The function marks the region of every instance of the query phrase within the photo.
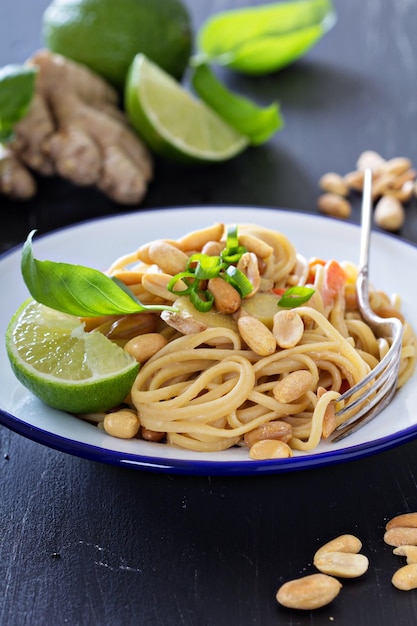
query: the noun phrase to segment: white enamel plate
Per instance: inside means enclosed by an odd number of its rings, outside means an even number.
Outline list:
[[[112,438],[97,428],[71,415],[47,407],[23,387],[13,376],[2,340],[0,350],[0,423],[14,431],[35,441],[64,452],[97,461],[140,469],[177,473],[233,475],[273,473],[303,469],[348,461],[381,451],[417,437],[417,387],[415,379],[408,382],[396,395],[393,401],[377,418],[353,435],[338,443],[324,442],[313,452],[296,454],[290,459],[251,461],[244,447],[216,453],[196,453],[161,444],[135,440],[126,441]],[[216,207],[210,208],[190,207],[139,212],[81,223],[44,236],[40,233],[34,238],[34,254],[38,258],[84,265],[105,270],[114,259],[155,238],[176,238],[192,230],[218,222],[233,223],[256,223],[282,232],[293,242],[298,252],[308,258],[314,256],[329,259],[357,261],[359,254],[359,227],[324,217],[274,209]],[[379,233],[372,234],[370,273],[372,284],[390,294],[397,293],[402,296],[403,312],[411,322],[416,319],[417,302],[411,286],[411,274],[417,266],[417,248],[395,237]],[[0,313],[0,332],[3,337],[12,314],[29,295],[20,273],[20,247],[0,257],[0,291],[3,295]]]

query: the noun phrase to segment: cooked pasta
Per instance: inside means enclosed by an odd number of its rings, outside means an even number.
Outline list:
[[[238,225],[233,248],[226,225],[216,224],[177,241],[165,240],[151,242],[115,261],[107,272],[123,281],[144,304],[166,304],[175,307],[160,314],[148,312],[122,318],[86,320],[88,330],[100,330],[129,349],[133,337],[158,334],[164,337],[163,345],[141,367],[127,402],[138,415],[141,437],[197,451],[217,451],[240,445],[248,445],[271,438],[284,440],[290,457],[292,450],[310,451],[330,435],[347,417],[337,417],[338,399],[343,392],[363,379],[377,364],[390,347],[386,341],[375,336],[358,312],[355,292],[356,268],[352,263],[303,258],[283,234],[255,225]],[[417,341],[410,324],[403,319],[398,297],[390,299],[384,292],[371,290],[371,307],[382,317],[395,316],[402,320],[404,329],[398,388],[413,374],[417,355]],[[228,275],[219,275],[221,282],[192,273],[198,263],[209,265],[207,259],[223,259],[222,271],[229,265]],[[192,290],[199,290],[212,298],[212,310],[201,310],[192,304]],[[231,288],[239,292],[238,307],[233,313],[222,312]],[[240,291],[239,282],[242,274],[248,288],[245,296]],[[295,286],[295,299],[284,302]],[[196,302],[208,309],[205,298]],[[273,427],[285,424],[279,432]],[[225,264],[226,251],[230,258]]]

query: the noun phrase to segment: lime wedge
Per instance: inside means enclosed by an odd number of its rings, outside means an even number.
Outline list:
[[[125,107],[131,124],[154,152],[177,161],[218,162],[232,158],[244,150],[249,144],[248,139],[230,126],[202,101],[196,99],[174,79],[142,54],[137,54],[133,61],[127,77],[125,95]]]
[[[82,324],[77,317],[65,314],[49,308],[33,300],[29,300],[22,305],[12,318],[6,332],[6,347],[11,366],[17,378],[23,385],[44,402],[52,407],[72,413],[90,413],[108,410],[120,404],[128,395],[139,368],[139,363],[119,346],[100,333],[86,333]]]

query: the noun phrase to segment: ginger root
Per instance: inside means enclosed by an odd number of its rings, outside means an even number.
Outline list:
[[[13,198],[27,198],[36,194],[36,184],[30,170],[46,176],[59,175],[77,185],[94,185],[115,201],[122,204],[137,204],[143,199],[152,176],[153,166],[150,154],[139,138],[129,126],[122,111],[118,107],[118,93],[100,77],[84,66],[49,51],[39,51],[27,63],[38,68],[35,93],[27,115],[15,126],[13,139],[0,153],[0,191]]]

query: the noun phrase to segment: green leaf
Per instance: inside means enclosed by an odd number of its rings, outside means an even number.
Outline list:
[[[23,65],[8,65],[0,69],[0,142],[7,141],[12,135],[14,125],[22,119],[26,114],[30,105],[34,93],[37,70],[36,68]]]
[[[238,131],[247,136],[253,145],[258,145],[266,141],[283,126],[283,121],[279,111],[279,106],[274,103],[264,108],[258,106],[246,98],[234,94],[225,87],[215,75],[206,63],[201,63],[196,65],[191,78],[192,86],[199,96],[226,121]]]
[[[315,292],[315,289],[313,288],[302,286],[294,286],[288,289],[287,289],[278,302],[278,306],[285,308],[294,308],[300,306],[308,301],[312,296]]]
[[[277,3],[244,9],[238,9],[220,13],[207,20],[198,34],[197,41],[200,53],[208,61],[232,68],[243,73],[252,74],[263,74],[278,70],[288,65],[306,53],[335,23],[335,14],[331,0],[303,0],[281,3]]]
[[[81,317],[93,317],[105,315],[121,315],[141,312],[147,310],[176,310],[172,307],[160,305],[142,305],[126,287],[121,282],[106,275],[98,270],[83,266],[49,261],[40,261],[33,256],[32,239],[35,231],[31,231],[23,247],[21,261],[21,271],[25,282],[33,298],[40,303],[59,311]]]

